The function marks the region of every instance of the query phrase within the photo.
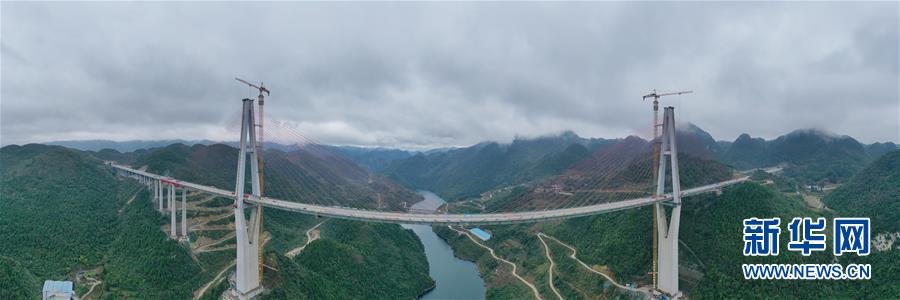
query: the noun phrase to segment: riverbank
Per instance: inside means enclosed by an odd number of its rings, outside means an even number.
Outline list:
[[[487,289],[485,293],[490,293],[493,297],[497,297],[507,299],[535,299],[535,293],[529,286],[525,284],[518,278],[512,274],[513,269],[509,264],[499,261],[492,256],[490,252],[471,239],[469,235],[463,234],[446,226],[435,227],[436,234],[443,240],[450,244],[455,257],[475,264],[484,283]],[[502,268],[502,272],[497,270]]]
[[[429,275],[435,282],[434,287],[422,293],[419,298],[424,300],[435,299],[485,299],[486,287],[483,280],[474,263],[455,256],[450,245],[433,231],[431,226],[423,225],[401,225],[418,236],[424,247],[427,260],[429,264]]]
[[[410,230],[418,237],[424,248],[429,267],[429,275],[434,281],[433,286],[419,295],[419,299],[429,300],[448,299],[485,299],[487,288],[476,264],[456,255],[447,240],[435,233],[432,227],[427,225],[402,225],[403,228]],[[424,197],[423,201],[415,204],[410,208],[423,213],[433,213],[446,204],[444,200],[435,194],[428,191],[417,191]]]

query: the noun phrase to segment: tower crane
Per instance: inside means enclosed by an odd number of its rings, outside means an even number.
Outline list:
[[[653,119],[653,136],[651,140],[653,141],[653,178],[654,182],[657,180],[658,176],[665,176],[665,174],[658,174],[659,154],[659,129],[660,125],[658,121],[658,110],[659,98],[666,96],[680,95],[694,92],[692,91],[684,91],[665,93],[659,93],[654,89],[651,93],[643,96],[641,100],[653,99],[653,110],[654,114]],[[659,204],[655,204],[653,212],[653,234],[652,232],[653,240],[653,250],[652,281],[655,289],[658,285],[658,260],[657,245],[658,241],[657,224],[658,223],[656,210],[660,209]]]
[[[264,196],[264,153],[263,149],[264,145],[264,97],[263,92],[266,96],[270,95],[270,92],[261,81],[258,86],[235,76],[235,80],[236,80],[258,90],[259,91],[258,100],[258,119],[259,124],[255,125],[258,127],[258,144],[257,148],[258,168],[258,174],[260,190],[260,197]],[[265,235],[260,233],[258,243],[260,249],[259,254],[259,277],[261,281],[263,277],[264,257],[263,245]],[[261,205],[257,208],[259,213],[258,217],[260,220],[260,227],[262,227],[263,221],[263,208]],[[259,232],[263,232],[261,228]]]

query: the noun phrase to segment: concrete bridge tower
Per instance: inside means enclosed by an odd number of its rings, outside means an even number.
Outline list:
[[[667,218],[665,205],[655,205],[654,208],[657,221],[656,236],[657,243],[658,271],[657,290],[675,297],[681,297],[678,281],[679,277],[678,266],[678,242],[681,206],[681,193],[678,163],[677,147],[675,133],[674,108],[670,106],[664,109],[661,143],[659,154],[658,176],[656,196],[661,196],[665,194],[666,180],[667,176],[666,169],[667,164],[671,164],[671,173],[672,205],[670,218]]]
[[[251,182],[251,194],[258,197],[260,193],[260,184],[258,160],[258,149],[254,115],[254,99],[243,99],[243,107],[240,146],[240,153],[238,161],[235,191],[235,222],[237,255],[235,277],[236,288],[240,299],[247,299],[252,298],[262,292],[259,257],[260,247],[260,231],[261,223],[259,206],[245,202],[246,167],[249,159]],[[249,221],[244,215],[249,211]]]

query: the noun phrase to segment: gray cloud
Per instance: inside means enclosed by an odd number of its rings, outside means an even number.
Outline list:
[[[692,89],[696,94],[663,100],[678,107],[679,119],[695,123],[720,139],[731,140],[743,132],[770,138],[798,128],[819,127],[866,141],[900,141],[900,38],[897,3],[514,3],[265,3],[2,3],[2,68],[0,118],[3,144],[91,138],[127,140],[168,138],[230,140],[237,138],[238,100],[254,94],[231,79],[235,76],[264,81],[274,91],[266,106],[269,118],[325,143],[405,147],[425,147],[472,144],[484,140],[508,141],[516,136],[535,136],[570,129],[587,136],[616,137],[649,132],[649,103],[641,103],[639,97],[654,87],[661,90]]]

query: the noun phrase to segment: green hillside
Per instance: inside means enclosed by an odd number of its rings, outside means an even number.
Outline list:
[[[740,135],[721,156],[722,160],[731,164],[736,168],[743,170],[759,167],[766,167],[773,163],[772,159],[768,157],[767,142],[761,138],[753,138],[749,135],[745,133]]]
[[[871,144],[865,146],[865,150],[866,154],[870,160],[874,160],[889,152],[895,151],[896,150],[900,150],[900,146],[892,142],[886,142],[884,143],[878,142]]]
[[[181,244],[170,239],[164,232],[160,231],[160,219],[149,198],[149,193],[140,185],[130,180],[119,183],[121,199],[126,199],[130,196],[136,196],[129,205],[120,204],[125,206],[121,214],[121,220],[109,246],[104,264],[104,277],[109,287],[109,298],[127,297],[166,298],[172,299],[190,297],[192,292],[204,282],[213,277],[215,262],[195,261],[187,249]]]
[[[17,261],[40,278],[63,278],[66,274],[80,265],[92,265],[101,261],[110,242],[109,236],[115,234],[117,221],[116,180],[110,173],[100,169],[98,162],[76,152],[60,147],[31,144],[24,146],[7,146],[0,150],[4,167],[0,176],[0,190],[5,198],[0,203],[0,245],[3,255]]]
[[[734,166],[739,169],[746,169],[762,167],[768,167],[780,164],[786,165],[782,175],[799,180],[802,184],[823,185],[830,183],[839,183],[851,177],[863,167],[870,157],[890,146],[876,146],[869,151],[864,146],[854,139],[848,136],[839,136],[819,130],[797,130],[770,141],[766,141],[760,138],[752,138],[746,134],[741,134],[720,157],[721,160]]]
[[[873,265],[873,279],[860,281],[748,281],[743,279],[740,264],[745,263],[830,263],[835,259],[828,251],[807,257],[783,249],[777,257],[746,257],[742,256],[741,220],[751,217],[781,217],[783,221],[798,216],[823,216],[806,207],[800,198],[785,196],[767,187],[748,183],[725,189],[722,195],[707,194],[684,198],[680,235],[681,288],[689,297],[698,299],[749,298],[763,298],[767,295],[801,299],[818,298],[870,298],[877,299],[890,298],[900,292],[900,287],[893,283],[900,281],[900,251],[877,252],[865,257],[845,256],[838,258],[839,263],[868,263]],[[544,298],[556,297],[547,287],[547,269],[549,265],[535,233],[543,232],[562,240],[578,249],[578,257],[589,265],[605,266],[621,283],[637,282],[643,285],[650,283],[652,218],[648,207],[595,216],[528,225],[481,227],[492,232],[494,237],[486,243],[497,251],[498,255],[514,262],[520,267],[519,273],[537,285]],[[436,227],[437,233],[450,242],[457,256],[476,262],[488,285],[488,298],[503,299],[529,297],[530,293],[527,287],[510,277],[508,268],[492,259],[488,253],[445,227]],[[620,298],[622,292],[611,287],[595,274],[586,273],[578,266],[562,269],[557,265],[556,286],[564,294],[579,295],[575,298]],[[558,265],[566,264],[568,249],[554,248],[558,253]],[[787,243],[788,235],[782,234],[782,248]],[[564,272],[570,272],[567,278]]]
[[[266,279],[276,286],[266,299],[395,299],[414,298],[432,287],[434,283],[428,275],[428,265],[424,255],[424,248],[412,232],[398,229],[396,225],[366,223],[338,220],[330,220],[322,226],[323,238],[312,243],[298,256],[292,260],[272,253],[274,265],[280,272],[268,272]]]
[[[862,298],[883,299],[892,297],[900,292],[900,287],[893,283],[900,281],[900,264],[895,263],[900,256],[900,251],[875,252],[865,257],[846,255],[835,259],[830,251],[815,253],[808,257],[786,250],[784,245],[789,241],[784,221],[796,217],[814,217],[823,216],[830,219],[834,215],[818,213],[810,209],[798,198],[784,196],[770,188],[751,184],[742,184],[725,192],[722,196],[706,195],[690,198],[684,205],[681,239],[698,255],[693,259],[684,251],[680,257],[687,262],[702,262],[703,278],[692,286],[691,294],[703,299],[738,298],[760,298],[770,294],[785,298],[820,298],[857,299]],[[848,280],[826,281],[760,281],[744,280],[739,266],[744,263],[831,263],[836,260],[841,264],[854,263],[870,263],[873,267],[872,280],[852,281]],[[746,257],[742,255],[741,220],[750,217],[777,217],[782,218],[781,253],[775,257]]]
[[[856,214],[845,213],[846,208],[830,205],[836,212],[813,210],[800,197],[775,191],[775,186],[764,186],[748,183],[725,189],[723,195],[705,194],[684,199],[681,227],[682,289],[689,297],[703,299],[739,298],[757,298],[763,295],[783,295],[789,298],[856,298],[868,296],[879,298],[897,294],[899,287],[890,283],[900,281],[900,264],[896,263],[900,251],[877,252],[866,257],[844,256],[837,259],[841,263],[871,263],[876,274],[871,281],[784,281],[772,282],[743,280],[740,263],[832,263],[835,259],[830,253],[817,253],[810,257],[803,257],[795,252],[783,251],[778,257],[757,259],[742,256],[741,220],[752,217],[779,217],[786,221],[796,217],[832,217],[836,215],[878,215],[883,221],[873,221],[879,224],[892,217],[896,180],[900,151],[886,155],[855,177],[853,181],[833,193],[831,197],[837,197],[843,193],[885,202],[865,201],[853,202],[861,209],[869,209]],[[543,232],[567,242],[578,249],[578,257],[590,265],[602,266],[622,283],[650,284],[652,221],[650,208],[642,208],[601,215],[539,224],[508,226],[483,226],[494,234],[486,244],[496,250],[499,255],[516,263],[520,268],[520,274],[534,283],[545,298],[556,297],[546,285],[549,265],[535,233]],[[436,232],[451,243],[457,255],[476,262],[489,287],[488,296],[499,299],[530,297],[529,289],[509,275],[509,268],[493,259],[489,254],[464,237],[445,227],[437,227]],[[578,298],[616,298],[626,296],[577,265],[564,266],[569,250],[557,247],[558,267],[554,282],[561,293]],[[694,186],[729,178],[732,172],[719,163],[680,152],[683,186]],[[646,175],[636,176],[649,167],[649,159],[636,159],[627,167],[604,167],[586,160],[573,169],[619,171],[609,179],[625,184],[647,181]],[[484,205],[488,210],[529,199],[527,188],[519,187],[506,192],[499,192]],[[635,149],[622,144],[619,152],[615,146],[606,149],[603,158],[593,161],[616,161],[626,158],[616,153],[632,153]],[[788,235],[783,234],[782,246],[787,242]],[[557,182],[577,184],[577,180]],[[885,231],[897,230],[883,227]]]
[[[81,269],[103,268],[99,275],[104,282],[103,288],[110,295],[141,295],[165,298],[184,298],[190,295],[192,285],[207,276],[178,244],[169,240],[158,230],[161,220],[152,209],[139,185],[118,180],[97,160],[76,151],[60,147],[31,144],[23,146],[8,146],[0,150],[3,166],[0,188],[5,196],[0,206],[0,245],[4,258],[5,269],[27,270],[19,281],[0,280],[0,290],[35,292],[33,281],[41,285],[44,279],[71,280],[70,272]],[[76,284],[76,290],[87,291],[85,286]],[[127,200],[132,197],[139,197],[128,205]],[[24,282],[27,287],[16,287]]]
[[[41,289],[43,284],[42,280],[33,274],[25,267],[18,262],[8,257],[0,257],[0,299],[36,299],[41,297]]]
[[[265,298],[276,299],[340,299],[363,298],[367,295],[379,295],[382,299],[414,298],[428,289],[432,284],[422,246],[413,234],[397,225],[329,220],[321,226],[322,238],[312,243],[299,255],[292,259],[285,257],[284,253],[306,242],[306,230],[325,219],[279,210],[265,209],[264,230],[273,236],[266,246],[266,264],[278,270],[266,269],[264,283],[272,292]],[[334,198],[336,204],[373,209],[377,207],[375,195],[379,194],[395,208],[400,201],[418,202],[418,195],[368,171],[332,152],[318,152],[302,150],[289,151],[271,150],[266,152],[266,195],[287,199],[303,199],[315,203]],[[151,151],[136,160],[136,165],[146,165],[148,170],[201,184],[214,185],[227,189],[233,189],[238,149],[225,145],[195,145],[190,147],[177,144]]]
[[[74,271],[84,270],[103,282],[94,292],[105,298],[186,299],[233,259],[233,250],[192,255],[185,245],[169,239],[159,228],[169,220],[159,215],[150,204],[148,191],[134,181],[117,179],[100,161],[85,153],[56,146],[28,145],[4,147],[0,153],[0,162],[3,166],[0,183],[4,198],[0,203],[0,286],[2,300],[36,296],[44,279],[74,280]],[[267,209],[264,228],[273,236],[267,248],[267,265],[283,266],[278,272],[267,271],[265,283],[271,290],[271,299],[300,298],[331,299],[361,298],[363,294],[379,295],[383,298],[415,298],[432,285],[422,246],[412,233],[396,225],[333,221],[322,226],[323,238],[311,244],[309,250],[292,260],[283,256],[284,252],[305,242],[305,230],[320,221],[313,217]],[[169,172],[193,177],[197,182],[206,184],[233,185],[233,174],[227,174],[237,155],[233,148],[222,145],[192,147],[174,145],[136,155],[136,160]],[[218,284],[208,291],[205,298],[216,297],[228,284]],[[76,291],[83,295],[90,287],[85,283],[76,283]],[[311,282],[330,282],[334,285],[315,284]]]
[[[395,160],[407,158],[415,154],[415,152],[406,151],[397,149],[379,148],[368,148],[348,146],[325,146],[325,147],[343,155],[358,164],[364,166],[370,170],[375,171],[380,171],[386,167]]]
[[[432,191],[450,201],[476,196],[486,191],[503,186],[521,183],[557,174],[583,159],[588,157],[589,153],[612,143],[614,140],[580,138],[572,132],[567,132],[560,135],[528,139],[517,139],[509,144],[490,142],[481,143],[470,147],[426,154],[421,153],[408,158],[395,160],[381,171],[390,177],[415,189],[423,189]]]
[[[900,232],[900,149],[885,154],[862,170],[848,182],[830,193],[822,199],[826,205],[843,215],[848,216],[871,217],[875,232]]]
[[[300,149],[287,152],[276,150],[268,150],[265,155],[266,167],[265,171],[266,195],[287,200],[328,205],[334,205],[387,210],[400,210],[403,206],[403,202],[410,204],[420,201],[421,197],[381,176],[374,174],[335,152],[311,151]],[[224,144],[186,146],[182,144],[174,144],[139,155],[134,161],[133,166],[147,166],[148,171],[188,181],[210,185],[229,190],[234,189],[234,176],[237,166],[238,149]]]

